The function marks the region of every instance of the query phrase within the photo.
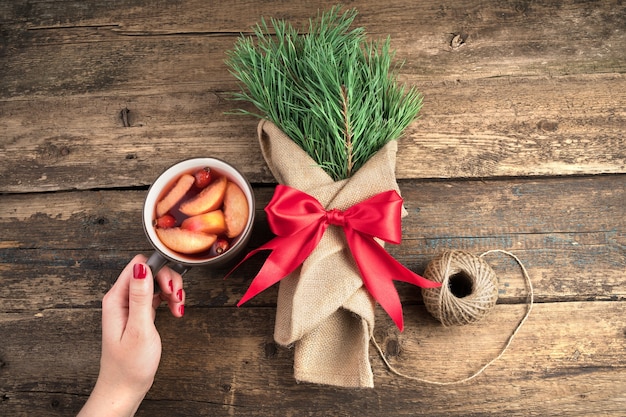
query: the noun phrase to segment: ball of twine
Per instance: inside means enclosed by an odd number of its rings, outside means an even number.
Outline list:
[[[423,288],[422,293],[425,305],[430,314],[438,320],[445,326],[470,324],[478,321],[485,317],[495,306],[498,296],[497,276],[489,265],[480,257],[466,252],[453,250],[444,252],[429,263],[423,275],[427,279],[442,283],[440,288]]]
[[[530,277],[524,265],[518,257],[512,253],[498,249],[494,249],[485,252],[478,257],[459,251],[452,251],[444,253],[430,263],[424,276],[442,283],[442,288],[432,290],[423,290],[425,303],[431,314],[444,318],[443,324],[462,324],[476,321],[485,316],[495,305],[497,298],[497,289],[495,273],[491,269],[482,259],[486,255],[493,253],[502,253],[514,259],[520,267],[528,289],[528,303],[526,312],[513,331],[498,355],[492,359],[471,375],[463,378],[449,381],[435,381],[404,373],[394,368],[387,359],[382,349],[372,335],[372,341],[380,356],[390,371],[399,376],[412,380],[440,386],[446,386],[468,382],[481,374],[492,364],[503,356],[517,334],[530,315],[534,302],[534,291]],[[477,318],[470,322],[465,316],[467,312],[466,306],[460,307],[456,303],[452,304],[456,314],[445,313],[442,307],[444,299],[466,299],[467,297],[478,298],[477,294],[482,294],[487,301],[482,308],[476,308],[474,303],[469,310],[474,312],[479,310],[484,312],[466,316]],[[456,292],[460,294],[449,298],[444,295]],[[458,317],[454,322],[449,321],[449,317]],[[491,281],[491,285],[486,284]]]

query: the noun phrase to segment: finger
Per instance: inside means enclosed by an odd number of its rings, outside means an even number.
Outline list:
[[[167,302],[169,309],[174,317],[183,317],[184,315],[186,293],[185,293],[184,289],[180,289],[177,293],[175,298],[168,297],[162,293],[156,294],[153,303],[153,308],[158,308],[162,302]]]
[[[125,267],[121,272],[117,279],[111,288],[108,293],[114,298],[119,299],[118,301],[128,300],[128,295],[129,282],[132,278],[133,274],[133,266],[137,263],[142,263],[146,261],[146,257],[142,255],[136,255]]]
[[[141,262],[145,262],[146,258],[142,255],[137,255],[130,261],[122,271],[114,284],[104,297],[102,301],[102,318],[103,328],[102,326],[103,336],[107,339],[112,338],[119,340],[128,320],[129,292],[129,283],[132,279],[133,271],[133,265]]]
[[[165,266],[157,273],[156,280],[160,288],[162,293],[168,297],[168,298],[175,297],[179,289],[181,289],[183,285],[183,281],[182,276],[174,271],[170,267]]]
[[[153,289],[154,285],[150,268],[144,263],[140,262],[133,265],[133,278],[129,281],[128,314],[128,322],[127,327],[133,327],[138,330],[148,329],[154,326],[154,317],[155,315],[153,307]]]
[[[185,292],[183,288],[183,279],[180,274],[165,266],[157,275],[157,281],[161,287],[160,300],[161,301],[166,301],[171,312],[175,317],[182,317],[184,314],[184,308]],[[159,301],[155,299],[154,302],[156,304]]]
[[[172,314],[176,317],[184,317],[185,301],[185,297],[186,295],[184,289],[180,288],[177,292],[176,301],[169,300],[168,306]]]
[[[156,309],[161,305],[164,300],[162,298],[162,293],[157,293],[153,295],[153,299],[152,306],[155,311],[155,315],[156,313]]]

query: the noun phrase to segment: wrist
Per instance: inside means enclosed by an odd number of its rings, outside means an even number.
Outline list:
[[[138,392],[120,384],[107,382],[103,381],[99,378],[88,400],[78,416],[81,417],[132,417],[136,412],[145,396],[146,392]]]

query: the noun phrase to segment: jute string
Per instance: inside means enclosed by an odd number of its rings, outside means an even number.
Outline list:
[[[425,306],[429,312],[446,327],[452,325],[463,325],[477,322],[486,316],[496,304],[498,296],[498,284],[496,274],[482,258],[466,252],[454,250],[456,251],[446,251],[431,261],[423,274],[425,278],[442,284],[440,288],[423,289],[422,294]]]
[[[445,253],[441,258],[445,261],[445,267],[439,276],[443,277],[439,296],[436,300],[440,307],[430,306],[433,310],[432,314],[445,326],[452,324],[460,325],[475,322],[484,317],[493,307],[497,298],[497,287],[495,299],[493,297],[492,280],[496,277],[490,267],[484,267],[482,258],[491,253],[502,253],[514,259],[521,269],[528,291],[526,312],[515,328],[498,355],[492,359],[470,376],[457,380],[440,382],[405,374],[392,366],[385,356],[384,352],[372,335],[371,341],[391,373],[404,378],[424,383],[442,386],[465,383],[475,378],[484,372],[489,366],[502,357],[531,313],[534,301],[534,292],[530,278],[524,265],[517,256],[507,251],[495,249],[487,251],[477,257],[463,252],[454,251]],[[448,282],[450,277],[457,273],[458,269],[462,270],[472,280],[472,291],[469,297],[456,298],[449,289]],[[461,302],[459,301],[468,298],[469,302]],[[485,276],[476,276],[477,272]],[[426,305],[427,300],[428,294],[424,299]],[[428,302],[433,302],[432,298]]]

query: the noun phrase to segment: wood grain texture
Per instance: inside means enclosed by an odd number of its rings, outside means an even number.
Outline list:
[[[478,254],[493,248],[514,252],[529,270],[537,301],[529,319],[503,357],[472,382],[442,388],[391,375],[373,348],[370,353],[376,387],[370,390],[350,390],[294,382],[292,350],[276,345],[272,338],[277,292],[274,286],[240,308],[234,307],[265,259],[258,254],[224,281],[225,270],[192,269],[184,278],[187,295],[185,319],[175,320],[162,308],[156,319],[165,347],[155,383],[137,414],[141,416],[581,416],[623,416],[626,394],[626,60],[626,3],[619,0],[588,2],[569,0],[467,2],[391,0],[385,3],[363,0],[347,3],[360,11],[355,24],[365,27],[371,39],[390,36],[401,66],[398,77],[424,93],[424,109],[401,139],[396,172],[409,215],[403,221],[403,244],[386,246],[394,257],[418,274],[443,249],[462,249]],[[227,50],[263,16],[288,19],[301,28],[320,10],[336,4],[330,1],[265,2],[244,0],[226,2],[143,0],[113,0],[108,2],[0,0],[0,416],[74,416],[87,398],[98,372],[101,299],[132,255],[152,251],[142,231],[140,211],[148,187],[165,167],[188,157],[206,155],[229,160],[254,183],[258,213],[251,249],[272,238],[262,209],[271,198],[275,182],[258,149],[255,118],[228,113],[240,105],[228,99],[238,87],[224,63]],[[493,313],[474,326],[443,328],[429,316],[415,287],[397,282],[407,329],[401,334],[381,309],[377,310],[375,336],[391,364],[407,374],[443,382],[467,376],[497,354],[525,311],[528,293],[517,264],[506,255],[494,254],[487,257],[499,278],[499,301]]]
[[[503,249],[515,252],[529,269],[538,301],[580,300],[626,300],[626,282],[624,278],[626,227],[623,203],[626,199],[626,190],[621,177],[606,176],[593,178],[495,181],[491,182],[401,182],[401,191],[409,214],[403,221],[403,242],[399,246],[387,245],[389,252],[409,268],[421,273],[430,259],[445,249],[462,249],[478,254],[491,249]],[[26,195],[9,195],[0,199],[0,225],[4,233],[0,242],[3,270],[15,273],[3,277],[4,284],[0,288],[0,311],[28,311],[58,307],[87,307],[96,305],[127,260],[136,252],[149,254],[150,246],[145,237],[140,220],[144,191],[98,191]],[[189,306],[233,306],[243,294],[250,279],[259,269],[264,257],[259,255],[236,271],[225,283],[222,279],[227,270],[212,271],[200,267],[187,273],[186,284]],[[488,259],[501,277],[500,302],[519,302],[525,300],[526,290],[519,268],[513,260],[503,256],[491,255]],[[258,247],[271,237],[262,209],[271,198],[272,188],[256,188],[257,212],[256,231],[249,247]],[[397,284],[404,299],[409,302],[418,301],[417,291],[408,285]],[[250,302],[266,305],[275,303],[275,291],[270,292]],[[40,273],[33,277],[34,268]]]
[[[0,148],[0,155],[6,163],[0,167],[0,190],[7,192],[46,191],[77,189],[124,187],[150,184],[160,172],[177,161],[193,156],[209,155],[232,161],[254,182],[271,183],[273,179],[257,149],[255,118],[229,114],[237,105],[221,93],[203,92],[166,95],[53,98],[9,101],[2,104],[7,115],[0,123],[6,127],[6,140]],[[621,133],[626,121],[626,79],[620,76],[582,81],[577,79],[505,81],[501,79],[455,83],[440,82],[423,87],[426,103],[420,119],[411,125],[400,142],[397,166],[397,178],[475,178],[583,174],[624,173],[626,159],[624,138]],[[120,112],[127,108],[130,128],[124,128]],[[93,159],[103,161],[94,166]]]
[[[0,65],[0,124],[6,132],[0,155],[7,162],[0,170],[0,191],[15,192],[100,188],[149,184],[164,167],[191,155],[208,154],[240,162],[246,174],[261,182],[273,181],[258,152],[248,152],[254,143],[255,119],[224,114],[237,106],[226,98],[237,87],[223,62],[240,31],[247,31],[261,16],[288,17],[298,26],[328,3],[302,2],[276,5],[250,2],[220,3],[207,8],[197,1],[158,5],[138,3],[114,2],[92,7],[59,6],[55,2],[3,5],[5,19]],[[358,23],[366,26],[372,38],[391,35],[398,59],[405,62],[400,78],[419,87],[426,99],[421,118],[406,132],[398,162],[398,178],[440,178],[621,173],[625,171],[624,137],[619,133],[626,123],[626,91],[624,47],[626,43],[624,5],[607,2],[602,6],[565,2],[502,2],[493,5],[395,1],[381,10],[374,3],[360,2]],[[129,128],[124,129],[120,112],[129,109]],[[450,45],[457,34],[465,40],[456,47]],[[91,157],[107,161],[94,169]]]
[[[164,415],[265,416],[269,415],[362,416],[395,415],[399,416],[488,415],[588,415],[602,409],[602,415],[619,417],[625,397],[623,385],[616,383],[626,375],[626,364],[623,353],[626,343],[622,318],[626,312],[624,303],[584,302],[535,305],[534,313],[503,357],[472,383],[442,387],[405,380],[389,373],[373,349],[370,354],[377,388],[370,390],[351,390],[294,383],[291,372],[292,352],[273,343],[271,337],[274,315],[273,308],[194,308],[180,321],[163,312],[156,318],[165,344],[162,362],[153,387],[137,415]],[[98,365],[90,359],[99,355],[99,311],[77,309],[52,309],[37,314],[4,314],[0,316],[0,330],[14,335],[1,351],[3,387],[8,393],[0,403],[2,414],[23,415],[34,412],[47,415],[69,415],[78,411],[97,375]],[[396,347],[389,359],[393,365],[413,375],[441,381],[449,381],[468,375],[499,352],[509,333],[524,313],[524,305],[501,306],[479,326],[445,329],[433,321],[422,307],[407,308],[407,329],[400,335],[384,330],[392,323],[378,313],[379,329],[375,335],[383,347]]]

